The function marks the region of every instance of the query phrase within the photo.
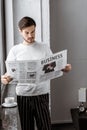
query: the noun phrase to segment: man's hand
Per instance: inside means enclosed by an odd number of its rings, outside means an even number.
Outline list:
[[[71,64],[67,64],[64,69],[61,70],[64,72],[68,72],[72,69]]]
[[[9,84],[9,82],[13,79],[11,77],[6,74],[5,74],[1,76],[1,82],[5,85]]]

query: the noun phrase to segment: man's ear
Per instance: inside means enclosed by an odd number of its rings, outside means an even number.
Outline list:
[[[22,30],[21,30],[18,28],[20,35],[22,35]]]
[[[19,27],[18,29],[21,34],[22,31]]]

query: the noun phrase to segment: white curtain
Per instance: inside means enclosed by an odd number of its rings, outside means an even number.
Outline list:
[[[4,0],[3,0],[1,1],[0,2],[0,6],[1,4],[0,9],[0,49],[1,47],[0,54],[1,52],[0,56],[1,70],[1,76],[4,72],[5,74],[5,65],[6,51],[6,44],[5,31],[5,11],[4,4]]]
[[[5,11],[4,4],[4,0],[0,0],[0,75],[3,75],[5,72],[5,66],[6,52],[6,44],[5,31]],[[1,83],[1,79],[0,81],[0,105],[2,101],[1,100],[2,100],[5,88],[6,87],[2,84]]]

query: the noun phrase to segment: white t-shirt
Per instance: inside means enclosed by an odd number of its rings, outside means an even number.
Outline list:
[[[7,57],[7,60],[5,61],[9,61],[22,60],[38,60],[42,58],[44,58],[51,55],[52,53],[52,52],[49,47],[46,44],[35,42],[33,44],[29,45],[25,45],[21,43],[17,45],[16,45],[13,47],[12,48],[9,53]],[[49,86],[50,81],[46,81],[44,82],[43,82],[37,85],[32,85],[27,83],[25,84],[21,83],[23,84],[18,83],[16,87],[16,91],[17,95],[28,96],[32,96],[39,95],[47,93],[51,92],[50,91],[50,84]]]

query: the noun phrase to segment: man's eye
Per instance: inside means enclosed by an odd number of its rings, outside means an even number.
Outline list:
[[[31,32],[31,33],[35,33],[35,30]]]
[[[29,34],[27,31],[26,34]]]

